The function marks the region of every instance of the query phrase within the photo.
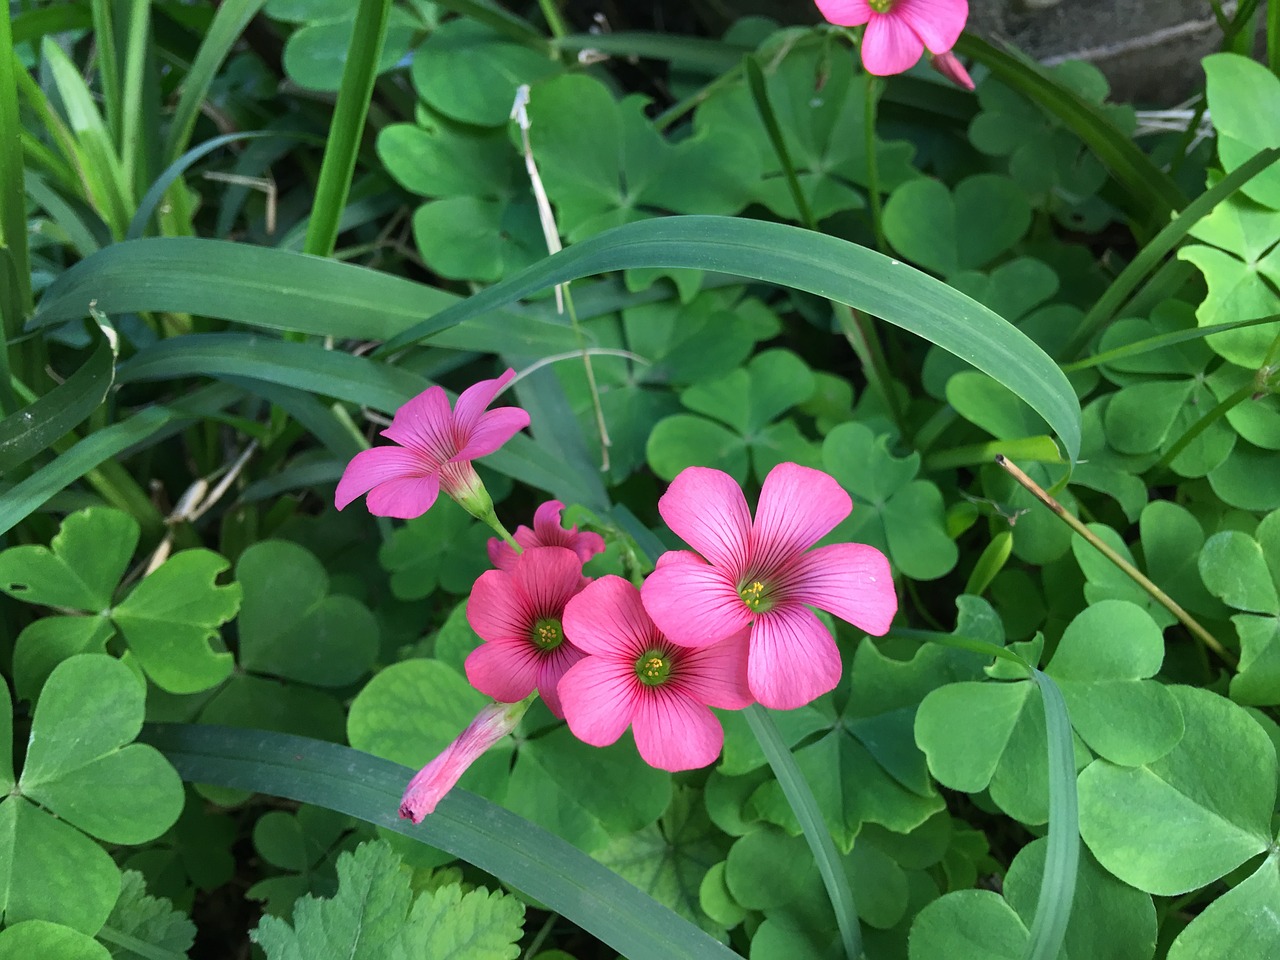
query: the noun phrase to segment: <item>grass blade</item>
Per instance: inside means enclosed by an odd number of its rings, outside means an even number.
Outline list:
[[[1027,960],[1056,960],[1061,950],[1071,912],[1077,881],[1080,847],[1077,786],[1071,726],[1065,701],[1056,683],[1040,670],[1033,670],[1032,675],[1041,692],[1046,721],[1050,802],[1050,813],[1045,868],[1026,955]]]
[[[31,309],[30,268],[23,176],[24,163],[20,133],[23,127],[19,113],[17,75],[22,68],[16,57],[10,20],[7,16],[0,24],[0,246],[8,250],[16,285],[5,285],[17,308],[10,308],[0,300],[0,310],[4,310],[3,331],[7,341],[20,333],[24,316]],[[7,355],[0,359],[0,374],[8,384]]]
[[[895,260],[846,241],[788,225],[738,218],[707,216],[682,216],[651,219],[614,228],[577,244],[518,273],[394,338],[378,352],[383,354],[408,345],[437,329],[501,307],[523,296],[561,283],[600,273],[638,267],[692,268],[736,275],[801,290],[863,310],[933,342],[995,378],[1034,408],[1061,438],[1071,463],[1077,458],[1080,442],[1080,409],[1073,389],[1060,369],[1031,340],[992,311],[944,283]]]
[[[756,703],[743,712],[774,773],[810,847],[833,909],[847,960],[858,960],[862,955],[861,932],[851,889],[843,865],[810,787],[795,762],[794,758],[769,714]]]
[[[327,140],[306,239],[305,253],[325,257],[332,255],[339,230],[339,224],[349,191],[386,33],[392,0],[359,0],[351,42],[348,49],[335,109]]]
[[[437,810],[417,826],[397,817],[399,798],[412,770],[338,744],[269,732],[194,725],[165,724],[146,726],[140,738],[163,752],[185,780],[253,791],[335,810],[442,849],[492,874],[570,920],[631,960],[741,960],[735,953],[566,842],[486,799],[455,788],[442,800]]]

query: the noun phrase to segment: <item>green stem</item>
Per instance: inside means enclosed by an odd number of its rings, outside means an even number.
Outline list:
[[[872,319],[864,312],[833,301],[832,304],[836,318],[842,332],[859,358],[868,381],[881,396],[890,415],[902,437],[907,438],[905,413],[901,408],[884,352],[874,327]]]
[[[1280,77],[1280,3],[1275,0],[1269,0],[1266,9],[1266,46],[1268,63],[1273,73]]]
[[[140,169],[143,146],[142,124],[144,115],[143,88],[150,24],[150,0],[133,0],[128,25],[126,56],[122,90],[120,144],[121,163],[130,185],[135,191],[144,190],[147,178],[145,170]]]
[[[862,956],[861,932],[851,889],[843,865],[809,784],[797,766],[793,755],[783,740],[773,719],[763,707],[753,703],[743,712],[773,771],[799,823],[813,855],[835,914],[847,960],[859,960]]]
[[[1186,626],[1188,630],[1232,668],[1238,667],[1238,659],[1185,610],[1133,565],[1097,536],[1014,464],[1002,455],[996,455],[996,463],[1004,469],[1020,484],[1061,519],[1075,532],[1092,545]]]
[[[553,37],[558,39],[567,36],[570,32],[558,6],[557,0],[538,0],[545,21]]]
[[[350,188],[365,121],[371,99],[388,22],[391,0],[359,0],[353,32],[323,159],[311,217],[308,226],[304,252],[321,257],[331,257],[335,246],[341,217]]]
[[[881,83],[876,77],[867,74],[865,85],[865,109],[864,124],[868,195],[869,199],[869,215],[877,249],[882,253],[888,254],[889,248],[883,232],[881,197],[879,183],[876,132],[876,122]]]
[[[1197,421],[1174,443],[1164,453],[1149,469],[1153,472],[1166,468],[1198,437],[1210,426],[1233,408],[1251,396],[1255,391],[1255,385],[1250,382],[1220,402]]]

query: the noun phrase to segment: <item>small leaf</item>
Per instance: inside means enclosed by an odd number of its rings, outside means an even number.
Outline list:
[[[1223,955],[1223,947],[1229,944],[1231,960],[1270,960],[1280,954],[1280,869],[1277,865],[1277,855],[1273,852],[1253,874],[1212,902],[1187,925],[1170,946],[1166,960],[1212,960]]]
[[[139,529],[137,522],[123,511],[105,508],[90,508],[69,515],[48,548],[37,546],[12,547],[0,554],[0,590],[26,602],[98,613],[110,608],[113,595],[137,544]]]
[[[152,897],[147,894],[144,876],[137,871],[127,870],[122,876],[120,895],[99,937],[109,943],[114,960],[152,960],[158,951],[164,951],[169,957],[186,956],[194,943],[197,928],[185,913],[175,910],[168,899]],[[151,949],[143,953],[122,944],[116,936],[120,934]]]
[[[1209,590],[1228,604],[1238,609],[1251,612],[1275,615],[1280,614],[1280,598],[1261,546],[1254,539],[1239,531],[1227,530],[1211,536],[1200,553],[1198,562],[1201,576]]]
[[[948,894],[925,907],[917,916],[912,925],[909,943],[909,960],[1022,960],[1029,940],[1029,931],[1018,916],[998,894],[983,890],[963,890]]]
[[[1023,192],[1007,177],[994,174],[978,174],[960,181],[953,192],[938,181],[930,179],[913,180],[897,188],[885,203],[883,225],[889,242],[905,257],[921,266],[944,275],[982,267],[1015,244],[1031,224],[1031,208]]]
[[[42,920],[27,920],[10,925],[0,933],[0,960],[29,960],[33,958],[47,958],[51,960],[111,960],[111,954],[91,937],[70,927]]]
[[[379,551],[379,562],[391,575],[391,590],[399,600],[414,600],[429,596],[439,588],[454,594],[468,594],[475,579],[487,568],[485,545],[489,536],[489,529],[475,520],[452,501],[442,496],[426,515],[409,521],[397,530]]]

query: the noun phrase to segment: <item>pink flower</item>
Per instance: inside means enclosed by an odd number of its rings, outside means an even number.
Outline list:
[[[514,704],[496,703],[484,707],[460,735],[412,778],[403,795],[399,809],[400,816],[417,824],[428,814],[433,812],[441,799],[448,793],[472,764],[491,747],[515,729],[529,705],[529,699]]]
[[[975,84],[961,62],[950,52],[930,56],[931,66],[945,77],[957,85],[970,91],[975,90]]]
[[[381,433],[399,446],[382,446],[361,452],[350,461],[336,489],[335,506],[340,510],[367,491],[367,505],[371,514],[406,519],[420,516],[433,505],[440,489],[471,510],[468,501],[489,502],[471,461],[494,452],[530,422],[528,412],[509,406],[486,412],[493,399],[516,375],[510,368],[497,379],[480,381],[463,392],[451,412],[444,389],[435,385],[407,402],[396,412],[392,425]]]
[[[817,0],[817,5],[824,18],[835,25],[848,26],[867,25],[861,48],[863,64],[868,72],[881,76],[901,73],[916,64],[926,46],[933,54],[943,54],[951,50],[964,28],[968,14],[968,0]]]
[[[592,583],[568,603],[564,619],[566,633],[589,655],[572,666],[560,681],[559,691],[569,728],[580,740],[598,747],[613,744],[630,725],[641,757],[653,767],[674,771],[703,767],[715,761],[723,745],[723,728],[707,705],[738,710],[753,702],[747,687],[746,631],[742,631],[698,650],[677,646],[663,636],[646,613],[638,590],[619,576],[606,576]]]
[[[560,546],[573,550],[579,558],[583,564],[606,548],[601,535],[590,532],[579,532],[576,525],[566,529],[561,525],[560,515],[565,506],[558,501],[552,500],[540,505],[535,512],[533,530],[522,524],[514,532],[514,540],[525,549],[543,546]],[[494,566],[502,570],[511,570],[518,555],[510,545],[496,538],[488,540],[487,548],[489,557]]]
[[[860,544],[836,544],[809,549],[851,512],[852,501],[835,480],[824,472],[790,463],[777,465],[764,480],[754,523],[741,489],[725,472],[692,466],[677,476],[659,502],[659,511],[671,529],[699,552],[673,551],[663,555],[642,588],[643,604],[658,628],[677,644],[698,647],[714,644],[750,625],[748,677],[751,694],[766,708],[793,709],[836,687],[842,663],[834,639],[808,606],[821,608],[877,636],[886,633],[898,607],[888,561],[878,549]]]
[[[519,555],[511,570],[488,570],[477,579],[467,604],[467,620],[484,642],[469,654],[465,664],[467,677],[475,688],[498,701],[513,702],[526,698],[536,688],[554,715],[563,716],[557,689],[562,674],[585,654],[566,638],[562,623],[565,606],[588,582],[581,573],[581,562],[573,551],[563,547],[535,547]]]

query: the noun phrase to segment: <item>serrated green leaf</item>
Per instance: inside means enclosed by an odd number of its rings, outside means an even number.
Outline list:
[[[144,876],[136,871],[128,870],[123,873],[119,898],[98,937],[107,944],[114,960],[154,960],[157,951],[162,951],[169,957],[185,957],[194,943],[197,928],[185,913],[174,909],[169,899],[148,896]]]
[[[442,960],[513,960],[520,955],[519,941],[523,935],[524,904],[515,897],[501,892],[478,889],[463,893],[460,885],[450,883],[419,895],[410,914],[405,934],[407,948],[406,957],[427,956],[438,957]]]

